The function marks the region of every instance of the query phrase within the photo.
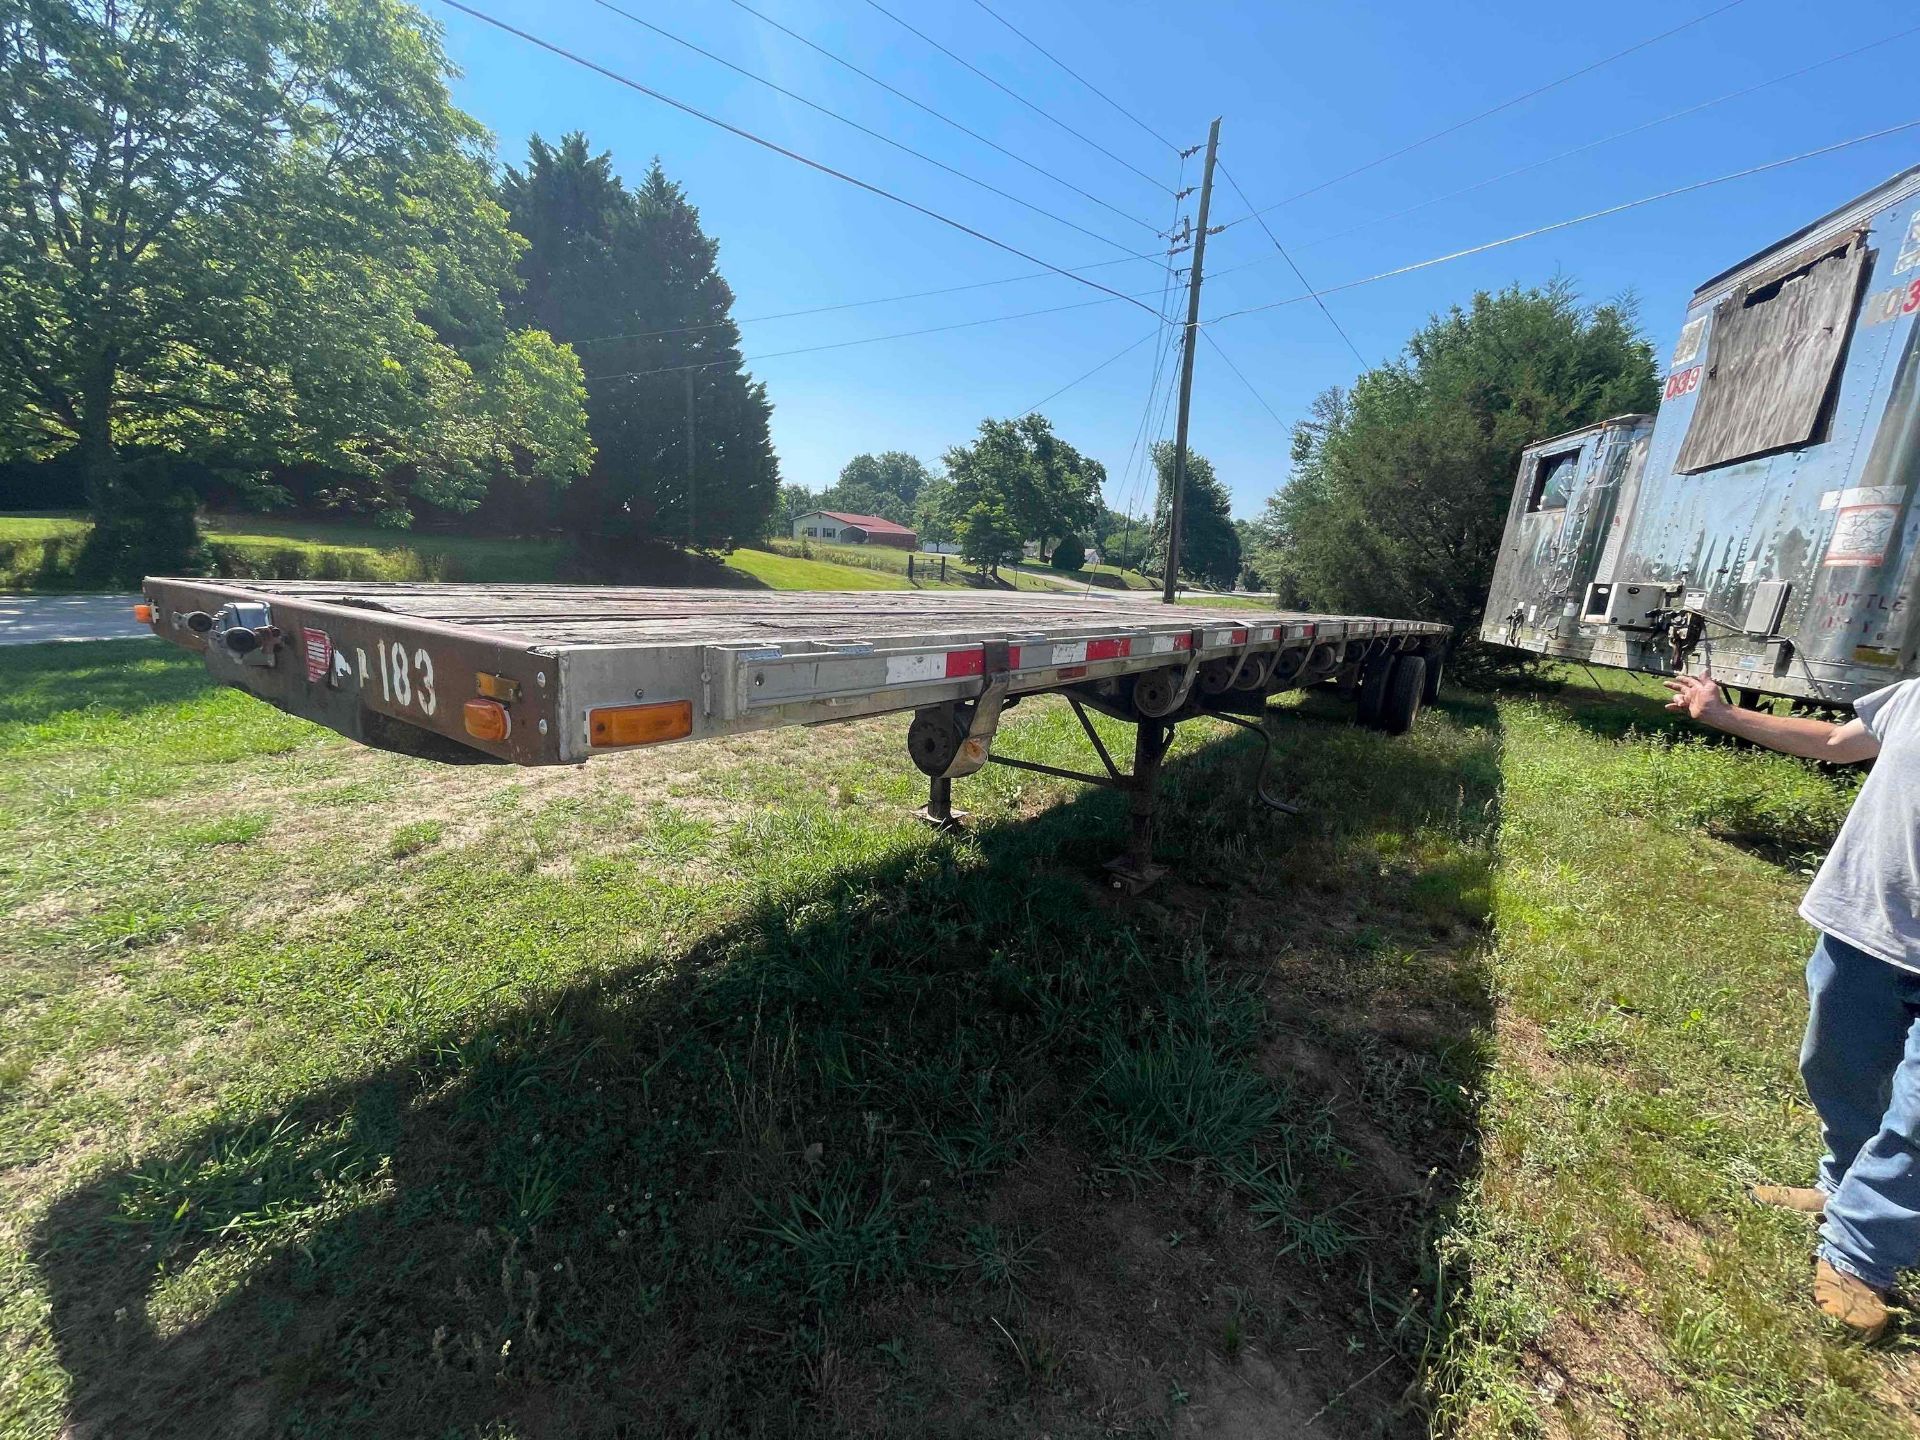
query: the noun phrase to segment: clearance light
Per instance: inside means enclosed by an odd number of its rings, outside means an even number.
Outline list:
[[[521,693],[521,687],[518,681],[496,674],[482,672],[476,675],[476,689],[481,696],[507,703],[519,700]]]
[[[685,738],[691,734],[691,701],[682,700],[662,703],[624,705],[591,709],[588,713],[588,733],[590,745],[595,748],[645,745]]]
[[[476,699],[465,702],[463,709],[463,725],[468,734],[477,739],[497,742],[507,740],[511,730],[511,717],[505,706],[496,701],[488,699]]]
[[[138,603],[133,608],[133,618],[139,623],[150,625],[154,623],[155,613],[154,607],[149,603]]]

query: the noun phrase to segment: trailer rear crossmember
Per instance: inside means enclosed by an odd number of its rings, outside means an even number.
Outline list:
[[[1274,692],[1358,675],[1396,655],[1439,661],[1449,627],[1425,622],[1153,604],[1103,596],[930,592],[811,593],[550,586],[395,585],[148,579],[142,615],[162,637],[203,654],[214,677],[364,743],[434,758],[548,765],[662,743],[913,710],[908,753],[932,781],[929,818],[951,824],[951,783],[995,760],[1129,790],[1136,822],[1127,865],[1147,879],[1153,788],[1174,724],[1201,714],[1259,715]],[[1064,772],[991,754],[1000,714],[1025,695],[1060,692],[1072,699],[1107,774]],[[1138,726],[1134,772],[1122,776],[1080,708],[1085,705]]]

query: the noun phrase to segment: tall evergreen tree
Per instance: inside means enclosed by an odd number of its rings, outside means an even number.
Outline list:
[[[615,173],[609,153],[593,154],[584,135],[574,132],[554,147],[534,136],[525,170],[509,169],[501,189],[515,229],[531,243],[519,266],[524,288],[509,300],[526,319],[579,348],[587,372],[589,425],[598,452],[593,469],[564,496],[566,522],[582,537],[614,542],[652,540],[709,546],[762,535],[778,500],[779,480],[764,386],[743,372],[730,289],[716,268],[718,246],[700,227],[698,211],[655,161],[637,189],[628,190]]]
[[[1240,537],[1230,516],[1231,497],[1205,456],[1189,451],[1182,521],[1180,574],[1216,589],[1230,589],[1238,579],[1241,557]],[[1170,509],[1176,454],[1175,445],[1161,440],[1152,447],[1152,459],[1158,479],[1159,499],[1148,554],[1164,562],[1169,541]]]

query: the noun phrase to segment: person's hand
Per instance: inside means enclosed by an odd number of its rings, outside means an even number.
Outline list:
[[[1668,710],[1687,714],[1694,720],[1711,725],[1716,724],[1719,716],[1729,710],[1718,684],[1709,674],[1679,676],[1665,681],[1665,687],[1674,694],[1666,706]]]

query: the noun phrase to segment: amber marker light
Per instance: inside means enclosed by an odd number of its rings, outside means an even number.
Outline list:
[[[519,699],[521,694],[521,687],[518,681],[496,674],[482,672],[476,675],[476,688],[481,696],[505,703],[510,703]]]
[[[463,709],[463,725],[469,735],[480,740],[497,742],[504,741],[509,737],[511,729],[511,717],[505,705],[490,699],[476,699],[465,702]]]
[[[150,625],[154,623],[155,609],[151,603],[137,603],[133,608],[133,617],[139,623]]]
[[[691,734],[691,701],[680,701],[592,708],[588,713],[588,735],[591,747],[604,748],[645,745],[685,738]]]

